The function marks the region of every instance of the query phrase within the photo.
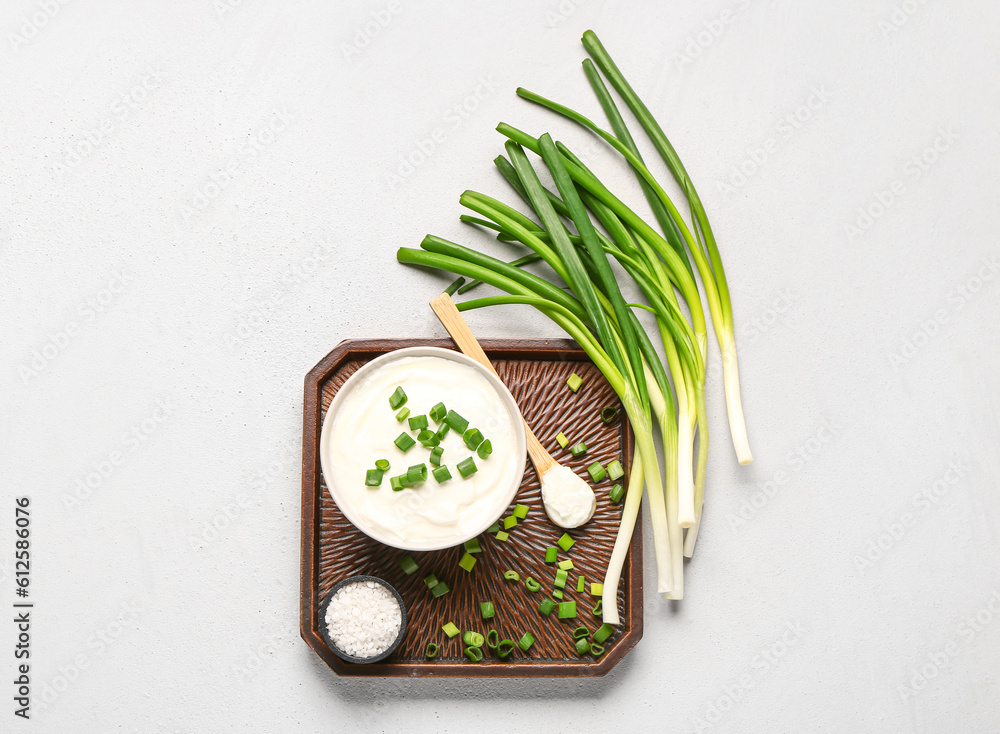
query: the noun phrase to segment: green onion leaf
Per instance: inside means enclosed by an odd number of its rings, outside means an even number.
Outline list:
[[[469,573],[476,564],[476,557],[468,553],[465,553],[460,560],[459,565],[463,569]]]
[[[425,649],[425,657],[428,659],[432,659],[437,656],[439,650],[439,646],[433,642],[429,642]]]
[[[498,630],[490,629],[486,636],[486,642],[487,646],[491,651],[496,652],[500,643]]]
[[[406,555],[397,561],[398,564],[402,571],[407,575],[413,574],[419,567],[418,565],[410,555]]]
[[[524,583],[527,590],[534,593],[540,591],[540,583],[532,577],[528,576],[530,577],[526,577]]]
[[[587,470],[594,482],[600,482],[606,477],[607,471],[603,465],[598,461],[596,461],[589,466]]]
[[[478,447],[477,450],[477,454],[481,459],[485,459],[492,454],[492,445],[489,439],[485,439]]]
[[[552,563],[556,562],[557,558],[558,548],[551,546],[546,548],[545,555],[544,563]]]
[[[596,644],[590,644],[590,653],[596,657],[598,657],[604,653],[605,649],[602,645]]]
[[[535,640],[534,636],[529,632],[525,632],[524,634],[518,642],[518,646],[524,651],[527,652],[534,644]]]
[[[475,450],[484,441],[484,437],[478,428],[470,428],[464,432],[463,437],[464,442],[468,449]]]
[[[441,629],[449,638],[452,638],[458,634],[459,634],[460,630],[458,627],[451,622],[447,622]]]
[[[564,449],[568,446],[569,440],[564,433],[560,431],[556,436],[555,439],[559,446]]]
[[[508,532],[502,531],[498,531],[495,536],[496,540],[503,542],[506,542],[510,536]]]
[[[576,601],[564,601],[559,604],[558,609],[558,618],[563,619],[570,618],[574,618],[577,616]]]
[[[400,422],[404,421],[410,414],[410,408],[403,407],[396,415],[396,421]]]
[[[575,541],[568,533],[564,533],[557,542],[558,546],[565,552],[567,552],[575,545]]]
[[[435,575],[432,573],[424,577],[424,582],[428,589],[433,589],[439,582]]]
[[[551,594],[554,598],[561,600],[564,598],[563,590],[557,588],[552,591]]]
[[[402,451],[405,453],[417,443],[407,432],[402,432],[394,441],[395,445]]]
[[[487,530],[487,532],[492,533],[500,532],[499,531],[499,522],[494,522]]]
[[[508,530],[514,527],[518,524],[518,519],[512,515],[507,517],[503,521],[504,530]]]
[[[390,462],[386,459],[378,459],[375,463],[376,468],[384,473],[390,469]]]
[[[505,579],[509,581],[514,581],[516,582],[520,580],[520,576],[519,573],[513,570],[508,570],[503,573]]]
[[[577,655],[582,656],[590,652],[591,644],[587,639],[583,638],[581,639],[577,639],[575,644]]]
[[[424,446],[430,448],[437,447],[440,441],[436,433],[427,429],[423,429],[418,432],[417,440]]]
[[[585,577],[579,574],[577,582],[577,592],[580,593],[584,592],[585,586]]]
[[[480,647],[471,646],[470,647],[466,647],[463,653],[465,657],[466,657],[473,662],[478,663],[483,659],[483,653]]]
[[[585,454],[587,450],[587,446],[585,442],[582,441],[570,448],[571,456],[577,457]]]
[[[612,481],[616,481],[624,476],[624,469],[619,459],[614,459],[607,467],[607,475]]]
[[[400,408],[407,402],[407,396],[401,386],[397,386],[395,390],[389,399],[390,406],[394,411]]]
[[[612,625],[605,623],[593,633],[593,638],[594,642],[600,644],[609,638],[615,631],[615,629]]]
[[[603,612],[603,600],[599,599],[597,603],[591,611],[594,616],[602,616]]]
[[[435,468],[432,473],[437,483],[444,483],[452,478],[449,468],[445,465],[442,465]]]
[[[578,640],[584,638],[589,637],[590,631],[586,627],[581,625],[575,628],[572,634],[574,639]]]
[[[367,470],[365,485],[371,487],[376,487],[381,485],[383,474],[382,470],[375,469],[371,470]]]
[[[513,651],[515,647],[514,641],[509,639],[505,639],[498,644],[496,654],[501,659],[507,658]]]
[[[430,453],[429,460],[430,463],[435,466],[441,466],[441,458],[443,454],[444,450],[441,446],[435,446]]]
[[[464,547],[466,551],[471,554],[480,553],[481,551],[481,547],[478,538],[472,538],[464,543]]]
[[[544,599],[539,605],[538,609],[540,613],[546,616],[550,615],[552,611],[556,610],[557,604],[550,599]]]
[[[401,475],[397,476],[390,477],[390,486],[393,491],[401,491],[404,487],[402,481],[405,477],[405,475]]]
[[[612,424],[618,417],[618,408],[615,406],[607,406],[601,410],[600,415],[602,422],[607,425]]]
[[[562,570],[566,571],[570,570],[574,568],[574,564],[572,560],[566,559],[568,560],[560,561],[557,565],[557,567]]]
[[[475,473],[478,469],[472,457],[469,457],[457,463],[457,468],[462,477],[466,478]]]
[[[449,592],[449,587],[443,581],[436,584],[431,590],[432,595],[436,598],[440,597]]]
[[[411,431],[416,431],[428,428],[428,421],[426,415],[419,415],[408,418],[408,426]]]
[[[449,410],[444,419],[444,423],[448,425],[451,428],[459,432],[464,433],[468,427],[468,421],[459,414],[453,410]]]
[[[609,492],[609,499],[611,502],[616,504],[622,501],[624,494],[625,490],[621,484],[616,484],[612,486]]]
[[[566,584],[568,577],[568,572],[564,570],[560,569],[557,570],[555,575],[554,586],[560,588],[564,588]]]
[[[495,611],[493,603],[494,602],[489,601],[480,603],[481,615],[482,619],[489,619],[495,617]]]
[[[603,596],[603,583],[590,583],[590,595],[595,596]]]
[[[570,390],[576,393],[581,386],[583,381],[581,377],[574,372],[570,376],[567,380],[566,383]]]
[[[512,514],[515,518],[520,519],[526,518],[530,508],[528,505],[521,504],[517,504]]]
[[[432,420],[437,423],[441,423],[444,419],[447,413],[447,410],[443,402],[439,402],[430,409],[429,415]]]

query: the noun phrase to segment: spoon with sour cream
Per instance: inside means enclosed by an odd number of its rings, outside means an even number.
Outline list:
[[[541,444],[525,421],[528,453],[540,481],[542,499],[545,511],[551,521],[562,528],[574,528],[584,524],[591,519],[596,508],[596,497],[590,485],[568,468],[558,463]],[[430,306],[461,351],[497,374],[491,363],[448,293],[443,293],[430,301]]]

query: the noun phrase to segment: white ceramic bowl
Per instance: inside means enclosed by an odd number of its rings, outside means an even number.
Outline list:
[[[454,547],[481,534],[500,517],[515,496],[523,476],[526,459],[526,438],[522,417],[515,401],[507,388],[492,372],[462,353],[435,347],[408,347],[385,354],[364,365],[347,380],[335,396],[324,418],[320,440],[320,463],[330,495],[349,521],[368,536],[382,543],[399,549],[415,551],[428,551]],[[490,495],[494,501],[488,502],[489,512],[481,511],[482,517],[475,525],[469,525],[464,533],[458,528],[452,536],[435,538],[430,541],[415,538],[404,541],[365,520],[365,516],[353,510],[349,497],[342,484],[346,479],[337,473],[330,444],[334,421],[340,407],[348,396],[363,383],[365,377],[386,364],[407,357],[436,357],[454,361],[473,368],[484,378],[494,390],[507,413],[514,430],[514,445],[509,447],[494,446],[494,452],[512,452],[515,459],[503,474]],[[368,491],[390,492],[387,475],[398,473],[396,466],[384,477],[382,486]],[[357,477],[352,477],[350,481],[357,482]],[[447,405],[447,396],[441,396]]]

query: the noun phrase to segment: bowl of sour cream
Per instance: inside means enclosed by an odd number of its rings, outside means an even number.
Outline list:
[[[490,371],[459,352],[435,347],[409,347],[390,352],[367,363],[351,376],[337,392],[324,418],[320,439],[320,463],[330,495],[347,518],[362,532],[380,542],[403,550],[428,551],[453,547],[481,534],[503,514],[518,490],[526,466],[526,437],[520,411],[506,386]],[[439,411],[431,411],[440,404],[469,423],[466,430],[441,429],[448,419],[438,421]],[[426,478],[394,491],[392,479],[423,463]],[[466,443],[465,434],[474,428],[491,444],[492,452],[484,456]],[[377,486],[366,483],[379,460],[390,463]],[[443,434],[434,446],[426,446],[417,439],[421,430]],[[433,459],[446,468],[450,478],[437,481]],[[399,388],[406,402],[393,408],[390,401]],[[421,415],[426,417],[427,428],[419,428]],[[397,416],[406,408],[410,412],[400,421]],[[430,455],[434,448],[442,449],[437,457]],[[410,427],[410,419],[416,419],[416,427]]]

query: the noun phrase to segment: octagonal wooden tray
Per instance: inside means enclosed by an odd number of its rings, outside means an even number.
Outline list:
[[[319,441],[324,415],[339,387],[366,362],[390,351],[409,346],[455,347],[450,340],[435,339],[345,340],[310,371],[305,380],[303,456],[300,633],[308,645],[339,675],[384,676],[463,676],[524,677],[601,676],[613,668],[642,636],[642,605],[641,532],[634,533],[617,598],[622,622],[600,656],[576,654],[572,632],[580,624],[595,632],[602,620],[591,611],[599,599],[588,594],[590,582],[602,582],[618,528],[622,508],[607,499],[612,482],[607,479],[595,485],[598,501],[594,518],[583,527],[569,532],[577,543],[558,559],[574,561],[564,599],[577,601],[578,618],[562,620],[539,613],[538,604],[552,592],[556,565],[544,563],[544,548],[554,545],[564,531],[549,521],[542,508],[538,478],[528,462],[515,500],[503,515],[510,515],[516,502],[530,506],[528,516],[512,529],[506,543],[485,532],[479,539],[482,550],[471,573],[458,567],[463,548],[409,553],[421,568],[407,576],[396,562],[407,553],[376,542],[353,527],[330,497],[319,465]],[[606,426],[599,417],[602,407],[619,404],[615,393],[582,351],[570,340],[484,340],[482,346],[518,403],[528,424],[555,458],[586,478],[586,467],[598,459],[605,465],[617,457],[628,470],[632,453],[632,435],[625,417]],[[391,656],[379,663],[363,665],[344,662],[328,648],[319,633],[319,602],[338,580],[355,575],[375,575],[392,584],[403,597],[409,619],[405,639]],[[529,631],[537,641],[526,653],[517,648],[504,662],[489,653],[477,664],[462,656],[461,635],[450,639],[440,629],[449,620],[464,631],[497,629],[501,637],[516,640]],[[586,441],[588,453],[575,459],[554,440],[560,430],[573,442]],[[521,583],[504,580],[503,572],[510,569],[539,580],[542,590],[531,594]],[[433,598],[422,580],[430,572],[449,585],[450,593]],[[479,614],[481,601],[493,601],[497,616],[484,622]],[[573,371],[583,377],[583,386],[574,394],[565,385]],[[423,652],[430,641],[441,646],[437,658],[428,661]],[[577,593],[577,574],[586,577],[586,591]]]

